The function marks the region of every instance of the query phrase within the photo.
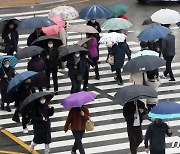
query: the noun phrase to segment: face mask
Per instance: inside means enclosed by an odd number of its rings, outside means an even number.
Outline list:
[[[96,20],[91,20],[92,23],[95,23]]]
[[[29,82],[24,84],[28,87],[31,85],[31,82]]]
[[[51,48],[53,47],[53,44],[48,44],[48,47]]]
[[[41,104],[45,104],[46,100],[47,99],[41,99],[40,102]]]
[[[79,57],[80,56],[79,52],[78,54],[75,54],[75,57]]]
[[[8,67],[11,65],[7,64],[3,66],[6,68],[10,68]]]

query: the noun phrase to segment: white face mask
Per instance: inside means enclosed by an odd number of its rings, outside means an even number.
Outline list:
[[[10,68],[8,67],[11,65],[7,64],[3,66],[6,68]]]
[[[92,23],[95,23],[96,20],[91,20]]]
[[[51,48],[53,47],[53,44],[48,44],[48,47]]]
[[[76,52],[75,57],[79,57],[80,55],[81,54],[77,53]]]
[[[41,99],[40,102],[41,104],[45,104],[46,100],[47,99]]]

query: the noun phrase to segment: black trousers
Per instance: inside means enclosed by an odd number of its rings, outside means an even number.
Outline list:
[[[161,150],[158,150],[150,149],[150,154],[165,154],[165,149]]]
[[[46,69],[45,73],[46,71],[46,74],[48,83],[47,86],[48,84],[47,88],[50,88],[50,74],[52,73],[53,82],[54,86],[54,91],[58,91],[58,83],[57,72],[57,68],[55,69],[50,70],[52,69]]]
[[[13,52],[17,50],[13,47],[9,45],[6,45],[5,47],[5,51],[7,54],[8,55],[13,55]]]
[[[122,83],[121,70],[122,69],[116,69],[117,79],[118,80]]]
[[[94,69],[96,77],[100,76],[99,75],[98,61],[98,57],[94,57],[96,58],[92,58],[93,66],[94,64],[95,69]]]
[[[128,139],[129,137],[130,144],[130,148],[131,154],[137,154],[137,149],[139,145],[140,145],[143,140],[142,130],[141,126],[128,126],[127,124]]]
[[[171,80],[174,80],[174,76],[172,71],[171,64],[174,57],[175,56],[169,56],[163,55],[164,59],[166,62],[166,70],[164,71],[164,75],[167,76],[169,74]]]
[[[86,66],[85,73],[84,74],[84,78],[83,89],[86,89],[88,85],[89,75],[89,66]]]
[[[81,91],[81,83],[82,81],[81,80],[77,80],[77,78],[71,78],[70,77],[72,86],[71,89],[71,94],[76,93]]]
[[[73,146],[72,149],[73,152],[76,152],[77,148],[79,150],[80,154],[85,154],[84,148],[82,142],[82,138],[85,132],[86,131],[72,131],[75,141]]]
[[[29,123],[31,118],[29,117],[31,117],[31,113],[27,112],[23,112],[25,113],[22,113],[22,123],[23,129],[27,128],[27,124]]]

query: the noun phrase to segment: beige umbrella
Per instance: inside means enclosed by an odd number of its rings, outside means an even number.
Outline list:
[[[88,47],[92,42],[92,40],[91,42],[92,38],[85,38],[83,39],[82,39],[75,44],[79,44],[77,45],[81,46],[85,43],[86,43]]]
[[[67,28],[67,32],[72,32],[87,33],[99,33],[94,27],[86,25],[80,24],[76,25],[72,25],[68,27],[70,28]]]

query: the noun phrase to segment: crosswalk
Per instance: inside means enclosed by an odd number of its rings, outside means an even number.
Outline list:
[[[126,130],[126,123],[124,119],[122,114],[122,110],[123,106],[119,105],[118,102],[113,102],[113,97],[116,91],[123,86],[130,85],[129,80],[129,75],[123,74],[124,85],[120,86],[115,83],[114,78],[109,66],[106,62],[107,50],[105,46],[101,44],[100,49],[100,62],[99,66],[101,79],[99,81],[94,79],[94,73],[91,68],[90,73],[89,89],[97,94],[97,99],[94,101],[89,103],[88,105],[92,118],[95,123],[95,127],[94,131],[86,133],[83,139],[84,146],[87,154],[129,154],[129,144],[127,135]],[[70,130],[64,134],[63,127],[68,114],[68,110],[64,109],[60,104],[62,99],[69,95],[71,84],[70,86],[70,81],[67,76],[67,72],[63,72],[59,71],[58,74],[59,91],[59,95],[56,95],[52,100],[52,104],[55,109],[55,113],[51,119],[52,133],[51,154],[69,154],[74,141]],[[179,69],[180,63],[178,60],[175,60],[172,65],[177,82],[174,84],[167,83],[168,79],[161,79],[162,84],[159,90],[159,101],[175,101],[180,102],[180,73]],[[29,145],[33,138],[33,130],[32,125],[28,125],[29,132],[28,136],[22,133],[22,126],[16,123],[11,120],[14,109],[11,113],[3,111],[0,111],[0,126],[2,126],[12,133],[27,144]],[[168,122],[172,128],[174,132],[173,136],[166,139],[167,145],[167,154],[176,154],[180,153],[180,148],[171,148],[172,141],[176,140],[180,142],[179,131],[180,120],[172,120]],[[22,19],[32,17],[35,15],[38,16],[46,16],[49,10],[43,10],[39,11],[36,11],[21,13],[4,14],[0,15],[0,18],[4,17],[13,16],[17,17],[18,19]],[[73,44],[77,42],[82,36],[77,33],[68,33],[68,43]],[[26,71],[28,59],[22,60],[17,64],[16,69],[18,73]],[[140,50],[139,43],[135,41],[131,41],[132,38],[128,38],[128,43],[133,53]],[[20,35],[19,47],[22,48],[26,46],[26,41],[29,34]],[[86,22],[80,19],[75,20],[70,22],[70,24],[85,24]],[[144,120],[143,125],[143,134],[144,134],[148,124],[151,123],[147,120]],[[43,153],[44,145],[39,145],[35,148],[39,153]],[[138,150],[138,154],[144,154],[144,144],[142,143]],[[159,73],[163,74],[162,73],[163,68],[161,68]],[[52,87],[49,91],[53,91]],[[82,37],[86,37],[83,34]],[[51,82],[52,85],[52,79]]]

